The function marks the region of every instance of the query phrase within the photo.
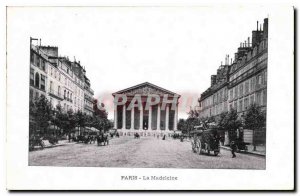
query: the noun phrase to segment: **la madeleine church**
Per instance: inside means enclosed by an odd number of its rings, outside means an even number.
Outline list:
[[[180,95],[155,85],[147,82],[141,84],[130,87],[119,91],[112,94],[114,98],[114,128],[118,131],[121,136],[131,136],[135,133],[138,133],[142,136],[146,136],[165,135],[169,136],[177,130],[178,116],[178,102]]]

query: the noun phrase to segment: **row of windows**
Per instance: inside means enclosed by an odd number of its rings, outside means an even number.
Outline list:
[[[254,94],[248,96],[242,99],[237,100],[230,103],[229,104],[229,108],[232,108],[240,112],[247,110],[251,104],[255,103],[259,105],[260,106],[265,106],[267,102],[267,97],[266,88],[265,90],[258,92]]]
[[[241,83],[233,88],[229,90],[229,100],[235,99],[242,96],[246,95],[258,89],[263,85],[266,85],[267,83],[267,71],[265,71],[261,73]]]
[[[34,69],[32,68],[30,68],[30,85],[35,86],[37,88],[45,91],[45,89],[46,77],[42,74],[37,73],[39,72],[34,73]]]
[[[65,85],[71,89],[75,89],[75,95],[78,96],[84,97],[84,95],[83,91],[79,88],[78,88],[76,84],[74,84],[71,80],[66,77],[63,78],[65,78],[64,81]],[[50,71],[49,71],[51,76],[55,78],[59,77],[58,78],[58,81],[61,81],[61,73],[51,66],[49,67]]]
[[[74,102],[75,106],[78,107],[82,107],[83,109],[84,105],[81,99],[75,97]]]
[[[228,93],[227,88],[223,88],[221,89],[216,93],[213,95],[213,104],[219,103],[227,99],[227,95]]]
[[[30,100],[37,99],[41,96],[43,96],[45,95],[36,90],[35,91],[32,89],[30,89]]]
[[[241,66],[243,65],[252,58],[254,57],[259,53],[266,48],[267,48],[267,40],[261,41],[259,47],[255,46],[252,51],[248,51],[247,55],[246,55],[240,60],[235,64],[232,67],[232,68],[231,72],[237,69]],[[267,53],[264,54],[258,58],[258,62],[252,62],[248,64],[248,65],[244,67],[238,72],[232,76],[230,77],[230,81],[234,80],[236,78],[247,71],[248,70],[252,68],[255,64],[260,62],[267,58]]]
[[[222,112],[226,112],[227,110],[227,102],[224,102],[215,106],[210,109],[211,114],[210,116],[218,115],[222,113]]]
[[[46,71],[46,69],[45,60],[39,57],[38,55],[31,51],[30,60],[30,62],[34,65],[38,67],[44,71]]]

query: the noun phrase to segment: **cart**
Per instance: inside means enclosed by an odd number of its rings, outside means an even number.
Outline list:
[[[200,154],[205,153],[209,155],[210,155],[211,151],[216,157],[218,155],[220,151],[220,147],[219,143],[220,139],[217,129],[213,128],[208,128],[206,129],[202,127],[202,128],[197,127],[196,129],[191,132],[191,135],[194,137],[191,139],[192,147],[192,152]]]

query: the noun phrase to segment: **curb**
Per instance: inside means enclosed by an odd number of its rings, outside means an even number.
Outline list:
[[[44,148],[49,148],[61,146],[69,145],[72,144],[76,144],[74,142],[70,142],[70,144],[68,141],[67,143],[63,143],[59,144],[51,145],[44,146]]]
[[[253,155],[263,157],[267,156],[266,155],[261,153],[255,152],[241,151],[243,152],[237,152],[235,153],[246,154]],[[229,147],[224,146],[220,146],[220,148],[230,151],[231,151],[231,148]]]

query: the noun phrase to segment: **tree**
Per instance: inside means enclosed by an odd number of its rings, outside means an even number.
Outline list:
[[[102,131],[106,132],[113,127],[113,122],[108,120],[108,114],[105,109],[105,105],[102,103],[98,104],[98,100],[96,98],[94,101],[93,110],[94,108],[94,113],[93,118],[91,123],[93,127]]]
[[[51,103],[47,100],[45,96],[40,96],[37,100],[33,101],[30,102],[30,107],[29,112],[35,122],[37,126],[37,127],[41,133],[41,134],[45,134],[46,130],[48,127],[51,121],[52,117],[52,108]]]
[[[265,112],[261,111],[260,107],[258,105],[254,104],[251,104],[245,116],[245,128],[253,130],[254,132],[260,130],[265,127],[266,123],[266,116]],[[255,138],[253,141],[254,151],[256,150],[256,143]],[[254,136],[256,134],[253,134],[253,138]]]
[[[187,131],[187,128],[185,119],[179,119],[177,127],[178,129],[179,130],[183,133]]]
[[[88,118],[86,114],[84,113],[81,112],[83,111],[78,111],[75,113],[76,127],[79,127],[80,129],[86,127],[87,125]]]
[[[238,139],[236,137],[236,130],[242,126],[242,123],[238,116],[237,111],[231,108],[229,112],[227,113],[222,113],[219,120],[218,125],[220,128],[224,130],[228,130],[229,135],[229,139],[230,141]]]
[[[225,128],[226,130],[226,120],[228,113],[229,112],[223,112],[223,114],[222,112],[218,118],[217,123],[217,124],[219,128],[224,130]]]
[[[60,123],[61,127],[64,131],[64,134],[70,135],[71,131],[77,126],[77,123],[76,118],[73,112],[73,110],[68,110],[67,113],[62,113],[56,117],[59,118]]]
[[[191,118],[198,118],[199,116],[199,114],[197,110],[190,109],[190,111],[188,113],[188,117]]]
[[[105,109],[105,105],[102,103],[101,102],[99,106],[98,104],[98,100],[96,98],[93,103],[93,105],[94,115],[98,116],[102,118],[107,118],[108,114]]]

